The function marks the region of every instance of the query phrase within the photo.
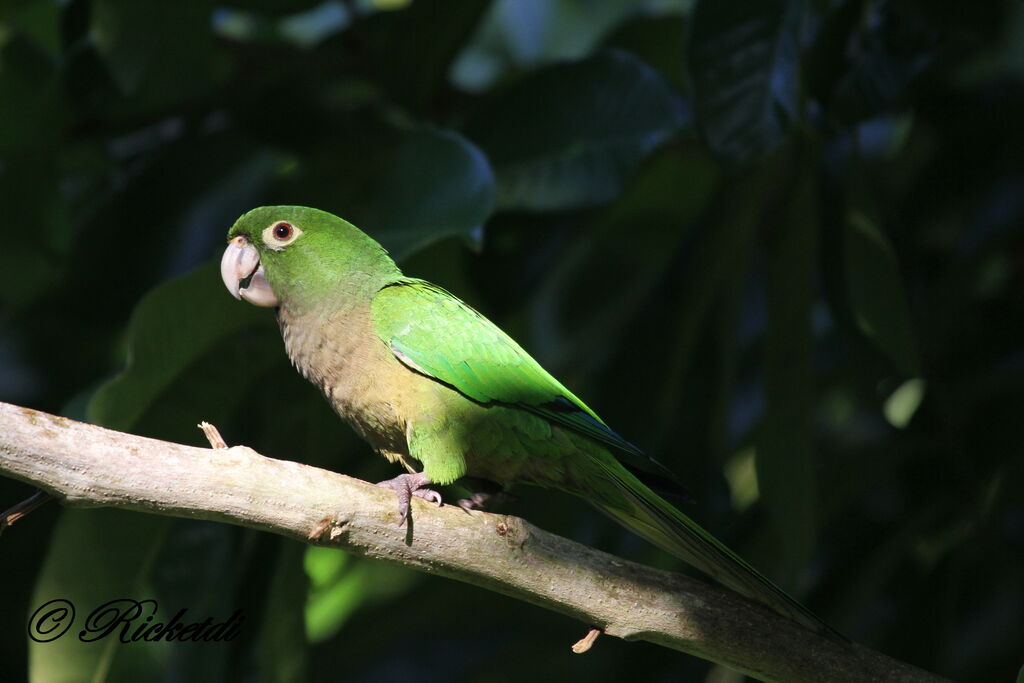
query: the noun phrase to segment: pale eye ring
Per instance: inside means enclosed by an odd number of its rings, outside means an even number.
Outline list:
[[[287,247],[302,235],[302,230],[286,220],[280,220],[271,224],[263,230],[262,237],[263,243],[270,249],[274,251],[279,251]]]
[[[272,231],[273,237],[278,241],[285,242],[291,239],[294,233],[294,227],[289,223],[282,221],[273,226]]]

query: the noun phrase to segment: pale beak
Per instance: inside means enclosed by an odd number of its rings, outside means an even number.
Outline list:
[[[243,299],[252,304],[263,307],[277,307],[280,302],[266,279],[257,249],[243,236],[238,236],[229,243],[222,257],[221,264],[221,273],[222,279],[229,292],[237,299]]]

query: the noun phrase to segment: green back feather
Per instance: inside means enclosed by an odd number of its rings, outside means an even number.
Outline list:
[[[628,466],[675,480],[673,474],[608,427],[593,411],[549,373],[510,337],[479,313],[444,289],[422,280],[404,279],[382,289],[373,300],[372,308],[375,330],[400,360],[413,370],[447,384],[469,398],[482,404],[497,403],[519,407],[592,439],[611,449]]]

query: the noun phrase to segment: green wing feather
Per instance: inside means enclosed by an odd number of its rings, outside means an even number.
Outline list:
[[[447,384],[480,404],[498,403],[520,407],[610,447],[623,464],[676,482],[675,475],[609,428],[596,414],[549,373],[511,338],[478,312],[442,288],[422,280],[406,279],[385,287],[376,296],[373,302],[374,329],[402,362],[412,369]]]
[[[520,407],[589,437],[610,448],[616,458],[593,454],[593,470],[597,475],[590,491],[576,491],[622,524],[742,594],[765,603],[815,630],[836,634],[827,625],[701,527],[638,480],[623,464],[676,480],[673,475],[605,425],[596,414],[530,357],[516,342],[480,314],[443,289],[424,281],[411,279],[397,282],[379,291],[372,304],[375,331],[410,369],[440,381],[481,404],[498,403]]]

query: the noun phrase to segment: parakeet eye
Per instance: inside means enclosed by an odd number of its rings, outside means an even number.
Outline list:
[[[277,221],[265,229],[262,236],[265,244],[272,249],[279,250],[291,243],[301,235],[303,231],[286,221]]]

